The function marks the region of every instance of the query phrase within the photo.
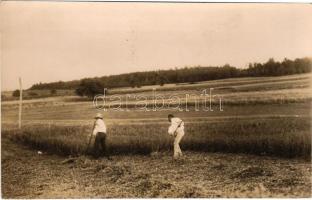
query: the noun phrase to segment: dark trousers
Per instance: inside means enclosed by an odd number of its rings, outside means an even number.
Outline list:
[[[94,145],[94,157],[99,158],[97,157],[103,156],[107,156],[108,158],[108,153],[106,147],[106,133],[100,132],[99,131],[96,135]]]

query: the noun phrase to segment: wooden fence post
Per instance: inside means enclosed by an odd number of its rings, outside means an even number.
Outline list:
[[[19,105],[19,129],[21,129],[22,124],[21,120],[22,116],[22,92],[23,94],[22,85],[22,81],[20,76],[19,79],[20,92]]]

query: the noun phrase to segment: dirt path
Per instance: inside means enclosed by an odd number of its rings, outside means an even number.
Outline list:
[[[109,197],[249,197],[285,197],[311,197],[311,165],[308,161],[300,160],[291,160],[268,157],[260,157],[248,155],[213,153],[200,153],[186,152],[185,158],[177,162],[172,160],[169,153],[154,154],[150,156],[114,156],[112,162],[105,159],[95,160],[85,157],[78,157],[71,162],[63,163],[64,157],[53,155],[39,154],[34,150],[13,143],[6,138],[2,138],[2,197],[7,198],[63,198],[96,197],[100,198]]]

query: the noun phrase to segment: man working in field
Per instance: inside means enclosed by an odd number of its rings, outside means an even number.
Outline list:
[[[171,125],[168,130],[169,135],[171,135],[175,137],[174,142],[174,159],[176,159],[181,156],[182,156],[182,152],[180,148],[179,144],[181,140],[184,135],[184,122],[179,118],[175,117],[171,114],[169,114],[168,117],[168,121],[171,122]]]
[[[105,156],[109,159],[110,159],[106,147],[106,136],[107,138],[106,131],[106,126],[103,120],[103,118],[102,114],[98,113],[95,118],[93,133],[94,137],[95,135],[94,150],[94,157],[97,158],[104,155]]]

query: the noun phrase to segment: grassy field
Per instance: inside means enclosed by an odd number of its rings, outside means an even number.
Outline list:
[[[311,79],[311,74],[302,74],[298,75],[293,75],[277,77],[266,77],[244,78],[234,78],[210,81],[202,82],[191,84],[166,84],[162,86],[157,85],[143,86],[140,88],[114,88],[108,90],[108,95],[119,95],[122,99],[126,98],[126,95],[141,95],[146,96],[149,100],[153,95],[153,89],[157,90],[157,94],[167,98],[174,94],[175,96],[184,97],[186,93],[191,95],[192,94],[198,95],[205,89],[213,88],[215,93],[220,94],[228,94],[250,92],[263,91],[261,92],[270,91],[282,90],[286,92],[282,89],[306,89],[310,87]],[[74,96],[74,90],[57,90],[57,95],[51,95],[49,90],[26,90],[24,93],[27,98],[25,99],[30,99],[33,97],[28,93],[36,93],[39,95],[33,96],[34,101],[28,101],[29,103],[41,101],[39,98],[49,98],[43,101],[84,101],[86,100],[83,98],[78,98]],[[4,104],[15,104],[18,98],[12,98],[12,91],[2,92],[2,96],[6,97],[2,100],[12,100],[4,102]],[[305,92],[301,94],[307,94]],[[288,95],[289,98],[292,95]],[[67,98],[61,98],[65,96]]]
[[[108,144],[110,153],[116,158],[120,159],[118,166],[125,166],[124,160],[134,158],[137,165],[145,165],[149,162],[159,159],[164,155],[168,159],[172,153],[172,147],[173,139],[167,133],[168,126],[167,115],[171,113],[185,120],[185,130],[186,134],[181,143],[182,150],[186,151],[185,165],[203,171],[204,166],[186,164],[196,157],[197,161],[218,154],[226,156],[253,158],[250,164],[239,163],[237,173],[243,172],[258,173],[257,185],[248,186],[243,181],[241,187],[231,190],[225,186],[231,193],[226,193],[220,186],[214,194],[205,184],[192,182],[194,188],[180,193],[176,185],[161,190],[158,194],[151,192],[157,190],[151,186],[160,179],[154,177],[149,179],[139,178],[137,184],[142,181],[142,185],[132,191],[111,193],[102,191],[98,186],[95,197],[135,197],[150,197],[154,196],[167,197],[176,197],[197,196],[201,197],[214,196],[228,197],[252,195],[257,196],[306,196],[312,195],[305,189],[311,187],[311,182],[307,181],[306,168],[310,166],[311,152],[311,86],[310,82],[311,74],[305,74],[280,77],[271,77],[228,79],[192,84],[185,84],[158,86],[147,86],[140,88],[125,88],[113,89],[107,98],[106,111],[100,111],[95,109],[91,101],[72,96],[49,97],[25,100],[23,106],[23,130],[17,130],[18,108],[17,100],[2,102],[1,111],[2,129],[2,137],[8,146],[18,144],[23,144],[36,151],[42,151],[47,158],[56,159],[51,155],[68,156],[75,156],[76,160],[83,160],[74,167],[83,166],[86,161],[100,168],[104,161],[93,161],[88,159],[86,149],[89,135],[91,131],[94,115],[98,112],[102,112],[108,127]],[[279,163],[284,163],[282,167],[287,167],[287,161],[291,167],[299,159],[304,167],[295,169],[302,177],[298,182],[285,184],[277,191],[278,185],[274,180],[278,178],[275,166],[268,166],[269,169],[260,168],[254,169],[256,160],[266,159],[269,155]],[[196,101],[200,102],[204,99],[200,95],[203,89],[214,88],[214,93],[223,99],[223,111],[219,111],[219,102],[217,98],[212,101],[213,111],[196,111],[194,106]],[[182,111],[170,108],[153,111],[154,101],[152,87],[156,87],[157,94],[163,97],[167,102],[171,95],[175,95],[181,98],[181,105]],[[148,112],[138,109],[136,99],[128,99],[127,106],[124,102],[127,94],[145,96]],[[228,167],[215,171],[212,164],[208,169],[217,176],[223,169],[228,181],[235,175]],[[114,162],[94,173],[100,176],[102,171],[109,167],[114,171],[111,179],[126,172],[121,170],[115,174],[114,167],[118,164]],[[116,102],[112,99],[113,95],[119,95],[123,102],[121,106],[122,110],[115,111]],[[9,156],[7,166],[14,165],[14,156]],[[234,166],[228,157],[221,165]],[[186,102],[185,94],[196,96]],[[270,179],[264,171],[269,170],[273,174]],[[43,195],[39,197],[57,197],[57,194]],[[252,193],[258,186],[261,194]],[[166,160],[161,160],[162,164],[172,165]],[[133,178],[140,175],[136,173],[128,176]],[[172,182],[172,177],[166,180],[160,182]],[[14,191],[6,190],[8,194],[14,195]],[[286,178],[288,172],[282,171],[283,175]],[[73,192],[66,197],[75,197]],[[9,168],[5,168],[7,173],[11,173]],[[36,195],[32,193],[20,197]],[[174,178],[181,178],[178,173]],[[174,170],[180,171],[175,165]],[[120,180],[127,181],[123,176]],[[169,174],[170,166],[166,170]],[[288,177],[291,181],[295,177]],[[157,106],[161,105],[158,99]],[[79,171],[82,177],[84,172]],[[270,180],[267,184],[264,180]],[[165,187],[161,183],[159,187]],[[161,176],[159,171],[155,171]],[[266,192],[262,191],[265,187]]]
[[[104,112],[105,120],[108,125],[110,137],[110,148],[112,153],[142,153],[146,154],[156,151],[170,150],[172,139],[166,134],[168,123],[166,119],[167,114],[173,113],[182,118],[186,123],[186,136],[182,142],[183,147],[188,150],[207,151],[235,152],[276,155],[289,157],[300,156],[310,157],[311,149],[310,118],[311,103],[311,95],[309,81],[310,74],[294,75],[296,76],[228,79],[188,85],[163,86],[158,95],[167,100],[173,94],[181,98],[180,110],[169,108],[153,111],[154,102],[153,98],[155,94],[151,91],[140,94],[136,89],[132,90],[120,89],[119,91],[128,91],[130,95],[143,95],[147,97],[146,104],[149,111],[137,109],[135,99],[129,99],[126,105],[120,106],[124,109],[115,110],[109,107],[114,102],[107,100],[108,110]],[[23,109],[23,121],[24,127],[22,131],[17,131],[9,127],[15,127],[18,110],[17,101],[2,102],[2,127],[3,135],[7,132],[18,141],[29,144],[36,147],[66,155],[71,154],[83,154],[95,113],[100,111],[95,109],[91,101],[73,101],[68,97],[53,97],[40,99],[26,100]],[[213,86],[216,91],[222,91],[216,94],[222,96],[223,104],[222,111],[220,111],[218,102],[212,101],[213,111],[205,111],[199,106],[196,112],[193,102],[200,102],[205,98],[195,93],[208,86]],[[194,95],[194,99],[185,101],[185,93]],[[121,92],[121,98],[126,98],[125,94]],[[190,87],[194,90],[180,90]],[[151,88],[147,86],[143,89]],[[167,91],[170,87],[171,91]]]

